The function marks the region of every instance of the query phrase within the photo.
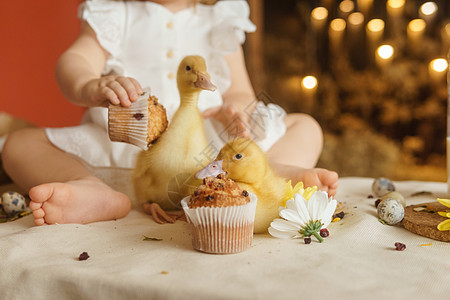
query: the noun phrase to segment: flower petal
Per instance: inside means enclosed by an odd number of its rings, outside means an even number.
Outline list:
[[[448,207],[450,207],[450,199],[445,199],[437,198],[437,201],[442,204]]]
[[[311,219],[307,207],[307,200],[302,196],[298,194],[295,194],[294,197],[295,209],[297,212],[304,225],[306,225]]]
[[[438,214],[444,217],[446,217],[450,218],[450,212],[438,212]]]
[[[289,199],[286,203],[286,207],[287,209],[296,210],[296,207],[295,202],[292,198],[290,201]],[[295,195],[294,196],[295,198]]]
[[[309,200],[312,195],[318,190],[317,186],[312,186],[314,187],[307,187],[304,192],[303,195],[306,200]]]
[[[272,227],[269,227],[268,230],[271,235],[278,238],[285,238],[283,239],[289,238],[293,238],[297,236],[297,233],[294,232],[280,231]]]
[[[439,231],[445,231],[450,230],[450,219],[448,219],[444,221],[439,224],[438,225],[437,227]]]
[[[270,226],[280,231],[290,231],[297,232],[299,231],[301,227],[298,224],[287,221],[283,219],[277,218],[272,221]]]
[[[294,222],[302,227],[304,226],[304,224],[297,212],[293,210],[289,209],[285,209],[281,211],[280,210],[279,214],[281,217],[288,221]]]
[[[300,181],[294,186],[293,191],[295,193],[301,189],[305,188],[304,187],[303,183],[304,182]]]
[[[328,194],[322,191],[316,191],[311,197],[308,202],[308,208],[309,214],[312,220],[318,220],[322,219],[322,215],[326,208],[328,204]]]
[[[322,228],[326,228],[331,222],[332,221],[332,217],[336,209],[337,203],[337,201],[333,199],[334,200],[329,201],[329,202],[322,216],[322,221],[323,225]]]

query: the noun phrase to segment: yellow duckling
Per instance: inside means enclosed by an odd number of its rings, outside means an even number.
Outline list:
[[[186,56],[180,64],[177,73],[177,83],[180,96],[180,105],[173,117],[167,129],[149,149],[139,153],[133,177],[135,195],[138,201],[142,204],[145,211],[151,214],[156,222],[161,223],[175,221],[163,210],[170,210],[179,209],[178,205],[183,196],[189,194],[188,187],[186,183],[191,175],[203,167],[199,164],[198,155],[207,149],[208,145],[204,129],[203,119],[197,105],[200,91],[205,90],[215,91],[215,87],[210,81],[210,77],[207,71],[205,60],[199,56]]]
[[[265,233],[273,220],[279,216],[279,207],[285,205],[286,195],[291,190],[287,188],[287,180],[277,175],[269,165],[268,161],[265,154],[256,143],[246,138],[236,138],[225,145],[220,151],[215,161],[197,173],[198,178],[209,176],[216,176],[221,172],[220,165],[229,178],[237,182],[240,187],[257,195],[258,200],[257,204],[254,228],[254,233]]]

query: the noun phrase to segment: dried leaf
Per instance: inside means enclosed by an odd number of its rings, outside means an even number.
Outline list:
[[[146,241],[162,241],[163,239],[151,237],[146,237],[148,236],[143,235],[143,240]]]

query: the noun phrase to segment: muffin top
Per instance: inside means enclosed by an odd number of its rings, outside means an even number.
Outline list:
[[[168,121],[166,111],[164,107],[160,104],[155,96],[150,96],[148,100],[149,110],[148,126],[148,130],[147,143],[150,144],[156,142],[156,141],[166,129],[168,125]]]
[[[224,174],[220,174],[215,177],[207,177],[203,179],[203,183],[196,188],[188,203],[188,208],[209,207],[221,207],[241,205],[247,204],[250,200],[249,193],[239,187],[237,183],[230,179]]]

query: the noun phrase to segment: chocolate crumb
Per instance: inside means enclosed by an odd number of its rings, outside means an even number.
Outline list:
[[[397,242],[393,245],[395,245],[395,250],[400,251],[402,251],[406,249],[406,245],[402,243],[398,242]]]
[[[87,252],[84,252],[80,254],[78,259],[81,261],[86,260],[90,257]]]
[[[207,197],[206,195],[206,200],[210,201],[214,199],[214,197],[210,195],[208,195]]]
[[[144,118],[144,114],[140,113],[135,113],[133,116],[135,119],[140,120],[143,118]]]
[[[320,228],[320,233],[319,233],[321,237],[325,237],[324,238],[329,236],[329,231],[325,228],[321,229]]]
[[[381,199],[377,199],[374,204],[376,208],[377,208],[379,204],[381,201]]]
[[[248,197],[249,195],[249,193],[245,190],[243,190],[242,194],[244,197]]]

